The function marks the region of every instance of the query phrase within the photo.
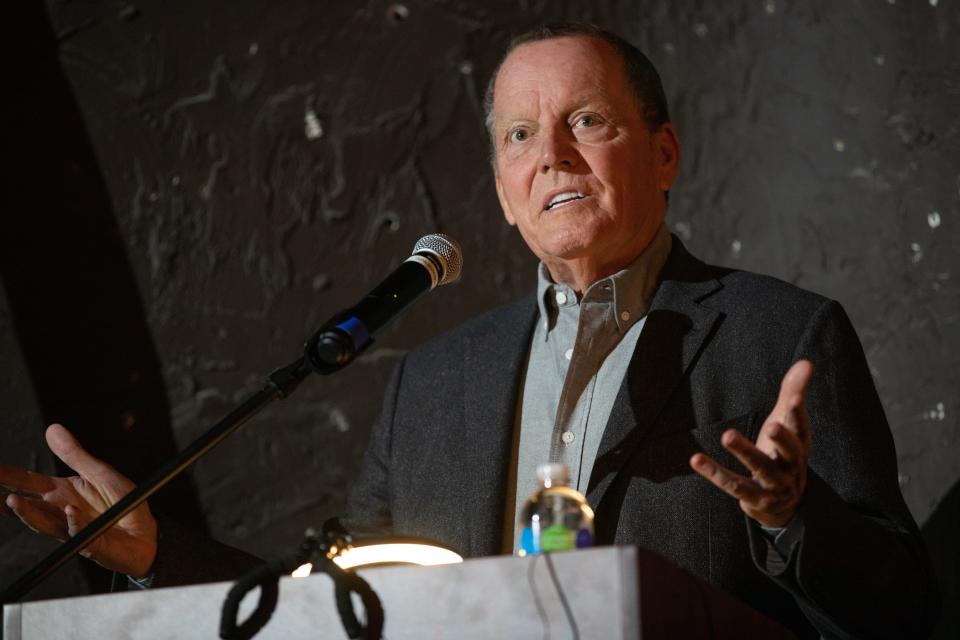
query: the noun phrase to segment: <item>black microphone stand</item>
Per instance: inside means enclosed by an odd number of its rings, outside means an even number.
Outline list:
[[[372,339],[358,348],[336,325],[345,317],[340,311],[307,341],[303,356],[270,374],[264,387],[223,418],[178,454],[156,470],[147,478],[73,537],[63,543],[39,563],[4,590],[0,596],[0,605],[16,602],[96,538],[193,464],[273,401],[288,397],[311,372],[327,375],[342,369],[371,344]]]

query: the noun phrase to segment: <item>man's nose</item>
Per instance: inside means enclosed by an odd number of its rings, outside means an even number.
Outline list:
[[[575,166],[579,155],[573,145],[574,139],[568,132],[564,131],[553,130],[544,132],[541,136],[540,171],[545,174],[551,170],[569,170]]]

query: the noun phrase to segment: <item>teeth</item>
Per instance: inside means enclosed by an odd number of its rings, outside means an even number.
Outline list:
[[[568,191],[555,195],[549,202],[547,206],[547,210],[558,204],[572,200],[579,199],[586,197],[582,193],[574,191]]]

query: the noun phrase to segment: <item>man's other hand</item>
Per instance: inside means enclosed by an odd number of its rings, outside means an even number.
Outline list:
[[[738,431],[731,429],[723,433],[720,443],[752,472],[749,478],[724,468],[703,452],[691,456],[690,465],[694,470],[729,495],[739,500],[740,507],[748,516],[767,527],[784,527],[789,524],[801,503],[804,494],[810,445],[809,420],[805,405],[805,391],[813,371],[812,362],[801,360],[792,366],[784,377],[776,405],[762,426],[756,444],[752,444]]]
[[[34,531],[63,541],[75,535],[86,525],[132,490],[135,485],[109,465],[90,455],[63,425],[53,424],[46,431],[46,442],[55,455],[79,475],[65,478],[51,477],[20,468],[0,464],[0,512],[16,517]],[[157,546],[157,524],[147,505],[143,503],[80,552],[106,568],[138,578],[147,576],[155,558]]]

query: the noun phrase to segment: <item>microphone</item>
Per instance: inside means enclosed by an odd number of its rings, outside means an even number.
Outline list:
[[[317,372],[328,373],[343,367],[372,342],[372,337],[411,303],[425,293],[439,286],[457,281],[460,276],[463,261],[461,248],[455,240],[443,234],[431,234],[421,238],[415,245],[411,256],[354,306],[338,313],[308,340],[304,350],[307,360]]]

